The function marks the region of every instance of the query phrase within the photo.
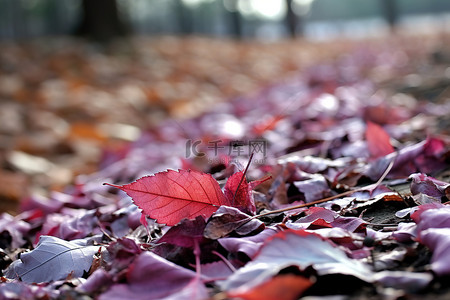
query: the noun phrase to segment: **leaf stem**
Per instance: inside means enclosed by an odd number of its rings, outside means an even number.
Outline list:
[[[239,183],[235,192],[233,196],[232,202],[232,206],[234,206],[235,202],[235,199],[239,189],[243,181],[246,176],[247,172],[252,160],[254,153],[255,152],[252,152],[249,158],[249,161],[244,171]]]
[[[201,252],[199,242],[197,239],[194,239],[194,252],[196,264],[196,277],[197,275],[199,279],[201,275],[201,267],[200,256]]]
[[[236,272],[236,268],[232,265],[230,261],[226,259],[223,255],[218,252],[214,250],[213,249],[212,253],[219,257],[227,266],[233,273]]]

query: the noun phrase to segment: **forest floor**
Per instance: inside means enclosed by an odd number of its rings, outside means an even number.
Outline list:
[[[270,43],[199,38],[133,38],[105,48],[69,38],[0,44],[0,212],[0,263],[3,276],[0,291],[2,299],[94,298],[105,299],[295,299],[336,295],[351,299],[448,298],[450,212],[447,203],[450,199],[450,62],[449,35],[400,35],[361,41],[344,40],[314,43],[299,40]]]

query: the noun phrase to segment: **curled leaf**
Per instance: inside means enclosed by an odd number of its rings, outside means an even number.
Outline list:
[[[444,197],[450,198],[450,183],[444,182],[434,178],[422,173],[417,173],[409,175],[409,180],[411,180],[411,184],[410,188],[413,195],[425,194],[426,195],[434,198],[440,200]]]

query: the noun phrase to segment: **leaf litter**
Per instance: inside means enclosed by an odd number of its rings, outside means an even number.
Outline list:
[[[78,176],[74,185],[48,195],[30,195],[23,203],[23,210],[16,216],[5,214],[0,217],[3,273],[0,294],[3,299],[29,298],[168,299],[295,299],[306,296],[344,295],[352,299],[419,297],[427,294],[446,297],[445,281],[450,272],[447,264],[450,226],[447,203],[449,199],[449,138],[446,129],[433,124],[440,124],[450,112],[447,102],[439,99],[420,101],[388,85],[373,74],[378,66],[374,58],[386,59],[393,48],[411,58],[422,58],[409,43],[378,52],[370,51],[363,55],[357,51],[335,62],[312,67],[298,77],[280,82],[252,95],[222,104],[202,115],[182,121],[167,121],[143,134],[118,155],[106,156],[98,172]],[[417,71],[392,58],[384,65],[397,79]],[[249,143],[258,141],[262,146],[246,153],[239,152],[239,142]],[[347,73],[351,69],[359,75],[355,77]],[[387,91],[397,93],[387,97]]]

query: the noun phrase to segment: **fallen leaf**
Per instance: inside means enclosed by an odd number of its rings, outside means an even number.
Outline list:
[[[450,207],[439,203],[432,203],[419,206],[419,209],[412,214],[411,217],[417,224],[416,233],[417,231],[417,240],[428,247],[432,251],[431,264],[431,268],[437,275],[441,276],[450,274],[450,267],[448,263],[450,256],[448,249],[450,246]]]
[[[217,261],[201,265],[201,275],[204,281],[213,281],[218,279],[219,278],[225,278],[229,276],[233,273],[234,269],[231,269],[229,264],[221,260],[222,261]],[[232,268],[234,267],[233,265]]]
[[[203,282],[199,277],[195,277],[195,278],[191,280],[191,282],[179,291],[173,294],[163,298],[160,300],[174,300],[183,299],[198,300],[202,300],[209,299],[208,295],[208,291],[205,286]]]
[[[278,233],[265,242],[256,255],[254,259],[238,270],[226,280],[221,283],[221,288],[227,291],[235,289],[240,287],[248,289],[258,285],[275,275],[281,270],[290,266],[297,266],[303,270],[310,266],[314,268],[319,275],[334,274],[338,274],[351,275],[367,282],[372,282],[372,272],[369,267],[357,260],[351,259],[341,250],[319,236],[302,230],[297,231],[293,230],[286,230]]]
[[[392,146],[390,142],[390,137],[388,133],[379,125],[370,121],[367,121],[367,126],[365,134],[367,143],[371,158],[375,159],[386,155],[394,152],[394,148]]]
[[[311,227],[324,227],[341,228],[346,230],[350,232],[361,231],[365,228],[366,224],[361,218],[351,217],[346,217],[340,216],[337,212],[321,207],[313,207],[303,212],[307,215],[300,218],[294,222],[289,222],[285,225],[292,229],[311,229]]]
[[[444,205],[440,203],[430,203],[422,205],[411,215],[411,219],[417,223],[418,229],[419,232],[430,228],[450,228],[450,207]]]
[[[298,299],[299,296],[313,284],[310,280],[303,277],[289,274],[282,275],[279,275],[247,291],[242,291],[239,289],[227,293],[228,297],[234,298],[238,298],[246,300],[271,300],[275,299],[280,300],[293,300]]]
[[[49,299],[56,294],[52,289],[48,287],[40,286],[30,285],[24,282],[16,281],[11,282],[5,282],[0,285],[0,299]]]
[[[413,195],[424,194],[439,200],[443,197],[450,198],[450,183],[444,182],[432,177],[426,175],[422,173],[411,174],[407,179],[411,180],[410,190]]]
[[[108,288],[113,282],[112,277],[107,271],[102,268],[99,268],[90,275],[85,282],[83,282],[79,287],[78,285],[77,290],[82,292],[85,293],[91,293]]]
[[[230,206],[236,207],[245,213],[254,214],[256,210],[255,204],[252,195],[252,189],[246,179],[243,171],[235,173],[229,177],[224,188],[224,192],[225,196],[231,204]]]
[[[429,285],[433,278],[432,274],[428,273],[419,273],[403,271],[381,271],[374,274],[375,281],[381,284],[385,287],[394,288],[400,290],[405,290],[412,293],[416,293],[425,288]]]
[[[129,299],[160,299],[171,295],[182,290],[184,288],[196,278],[196,273],[166,260],[163,258],[151,252],[146,251],[140,254],[130,266],[126,275],[127,283],[114,284],[110,289],[99,297],[100,300]]]
[[[263,230],[265,226],[263,222],[257,219],[249,219],[252,218],[248,215],[235,208],[226,206],[221,206],[210,218],[207,223],[203,235],[206,237],[212,239],[216,239],[224,237],[232,233],[234,233],[241,236],[251,234],[255,234]]]
[[[272,227],[269,227],[264,230],[258,234],[253,236],[236,238],[238,237],[232,237],[222,238],[218,240],[222,247],[224,247],[228,252],[236,254],[241,253],[245,255],[250,258],[255,256],[255,255],[266,240],[278,232],[278,230]]]
[[[131,239],[127,238],[122,238],[114,241],[108,245],[107,249],[108,253],[113,260],[113,264],[114,268],[120,270],[124,268],[127,268],[130,264],[142,251],[135,241]]]
[[[35,249],[27,253],[22,254],[20,258],[12,263],[6,271],[5,276],[12,279],[16,278],[28,283],[32,283],[49,282],[66,278],[70,275],[74,277],[81,277],[84,272],[88,271],[91,266],[93,260],[93,256],[99,251],[100,246],[92,246],[81,243],[70,242],[62,240],[58,238],[50,236],[41,236],[39,243]]]
[[[431,228],[421,231],[419,235],[419,241],[423,244],[427,246],[433,253],[431,259],[431,270],[439,276],[450,275],[450,266],[448,262],[450,261],[450,253],[448,250],[450,246],[450,227],[444,228]]]
[[[309,179],[299,181],[295,181],[294,184],[297,188],[302,194],[306,203],[310,202],[330,196],[331,192],[326,179],[321,174],[316,174]]]
[[[16,248],[21,247],[25,242],[24,235],[29,232],[31,228],[30,224],[19,219],[14,217],[7,213],[0,214],[0,233],[8,232],[11,238],[11,242],[7,244],[2,241],[0,247],[3,248],[10,248],[8,247]]]
[[[426,140],[415,144],[408,145],[394,153],[391,153],[374,161],[364,173],[366,175],[374,181],[378,179],[392,160],[395,159],[394,165],[387,178],[406,177],[413,173],[418,172],[429,173],[444,169],[448,164],[445,160],[445,153],[448,152],[445,141],[438,138],[433,138],[431,137]]]
[[[184,219],[177,224],[172,227],[166,232],[162,238],[158,240],[158,244],[164,243],[168,243],[170,244],[188,248],[194,248],[195,241],[200,242],[204,239],[203,234],[206,225],[205,221],[201,216],[197,216],[194,220]]]
[[[220,205],[230,205],[229,199],[225,197],[218,183],[210,174],[206,174],[194,171],[179,170],[179,171],[168,170],[168,171],[157,173],[151,176],[142,177],[134,182],[121,186],[106,183],[106,184],[120,189],[126,192],[133,200],[138,207],[142,209],[145,214],[161,223],[171,226],[176,224],[184,218],[194,218],[198,216],[208,217],[217,210]]]

